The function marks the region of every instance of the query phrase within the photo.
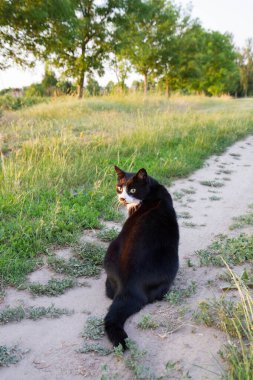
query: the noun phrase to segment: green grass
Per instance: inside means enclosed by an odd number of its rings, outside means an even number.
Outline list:
[[[220,235],[218,239],[212,243],[207,249],[200,250],[195,253],[199,256],[201,265],[207,265],[224,266],[224,259],[229,265],[234,265],[241,264],[247,261],[249,262],[253,262],[253,235],[249,236],[245,234],[241,234],[237,237],[233,237],[231,238],[224,235]]]
[[[47,284],[33,283],[29,283],[25,285],[25,289],[29,290],[33,295],[42,296],[57,296],[65,293],[68,289],[72,288],[77,285],[77,283],[74,279],[70,278],[67,278],[63,279],[50,279]]]
[[[140,321],[138,322],[137,327],[144,330],[149,329],[155,329],[160,326],[159,325],[156,321],[155,322],[150,314],[146,314],[148,315],[144,315]]]
[[[248,226],[252,226],[253,224],[253,211],[249,211],[249,212],[245,214],[238,217],[233,218],[234,222],[235,221],[230,227],[231,230],[241,228]],[[253,207],[253,205],[250,205],[250,209],[252,209]]]
[[[119,230],[115,228],[112,228],[108,229],[104,229],[100,231],[97,235],[97,236],[101,241],[106,242],[110,242],[116,238],[119,234]]]
[[[1,156],[0,168],[0,278],[7,284],[16,284],[24,281],[24,276],[36,267],[39,254],[46,252],[50,245],[68,244],[77,240],[79,232],[84,229],[101,227],[100,219],[113,220],[120,220],[115,201],[115,176],[113,165],[117,164],[127,170],[136,170],[144,166],[152,175],[165,184],[169,184],[175,178],[185,176],[203,165],[204,160],[213,153],[220,154],[228,146],[237,140],[253,132],[253,111],[249,100],[213,99],[201,97],[173,98],[155,97],[129,96],[127,97],[105,97],[84,99],[80,101],[70,98],[62,98],[47,104],[42,104],[15,112],[4,113],[0,121],[1,142],[10,154]]]
[[[194,281],[192,281],[190,285],[186,288],[179,288],[171,289],[164,297],[164,299],[172,304],[176,305],[181,303],[196,293],[197,289],[197,283]]]
[[[195,320],[199,323],[209,326],[216,327],[227,333],[228,341],[220,351],[221,356],[228,364],[226,373],[222,377],[228,380],[252,380],[253,366],[253,357],[252,353],[253,345],[253,300],[248,288],[240,278],[225,264],[230,275],[231,281],[234,285],[238,293],[239,301],[235,301],[227,300],[223,297],[205,301],[200,304],[198,309],[195,313]]]
[[[58,318],[63,315],[69,315],[73,312],[64,308],[57,308],[52,305],[48,307],[38,307],[34,306],[26,307],[20,305],[16,307],[9,307],[9,306],[4,309],[0,311],[0,324],[6,324],[12,322],[19,322],[24,319],[30,319],[35,320],[43,318]]]
[[[87,243],[79,243],[74,246],[73,249],[75,257],[66,260],[53,256],[49,257],[48,262],[49,266],[55,271],[59,273],[63,273],[74,277],[78,277],[83,276],[87,277],[96,276],[100,274],[102,267],[103,260],[105,253],[105,249],[97,244]]]
[[[144,360],[146,355],[146,351],[142,350],[138,347],[137,343],[132,340],[128,338],[126,340],[126,344],[129,351],[128,352],[127,356],[124,357],[124,362],[126,367],[130,370],[132,374],[134,379],[138,379],[153,380],[156,378],[149,367],[147,367],[143,364],[143,360]]]
[[[81,336],[87,339],[97,340],[101,338],[101,337],[105,335],[104,326],[104,321],[102,317],[97,317],[93,316],[89,317],[88,316],[87,321],[85,327]]]
[[[84,342],[82,347],[81,348],[77,350],[77,352],[82,353],[88,353],[93,352],[99,355],[100,356],[106,356],[112,353],[113,351],[114,350],[105,347],[99,343],[92,343]]]

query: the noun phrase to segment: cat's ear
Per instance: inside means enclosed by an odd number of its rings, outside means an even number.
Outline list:
[[[146,181],[148,176],[147,173],[147,171],[143,168],[141,169],[137,172],[136,177],[141,180]]]
[[[120,168],[115,165],[114,167],[119,179],[121,179],[125,177],[125,172],[120,169]]]

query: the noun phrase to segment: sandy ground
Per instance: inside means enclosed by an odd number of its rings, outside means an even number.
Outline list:
[[[178,213],[181,233],[180,256],[181,268],[175,286],[184,287],[195,281],[197,285],[196,293],[179,306],[174,306],[166,302],[158,302],[147,306],[140,312],[128,319],[125,328],[130,338],[134,339],[140,348],[146,350],[144,365],[151,369],[156,378],[163,375],[165,379],[178,379],[191,378],[195,380],[219,379],[224,365],[217,353],[227,339],[220,331],[195,324],[191,317],[192,311],[196,309],[199,301],[222,293],[216,278],[219,269],[199,267],[195,251],[208,246],[215,236],[222,233],[232,233],[229,229],[233,218],[246,212],[249,204],[253,203],[253,135],[246,139],[235,144],[220,156],[213,156],[207,160],[203,168],[193,173],[190,177],[176,181],[169,190],[173,196],[175,208]],[[52,304],[74,310],[74,314],[56,319],[44,319],[37,321],[25,320],[18,323],[10,323],[0,327],[1,345],[16,345],[25,350],[29,350],[20,362],[14,365],[0,369],[1,380],[83,379],[100,379],[104,372],[104,379],[119,378],[129,380],[135,378],[123,361],[111,355],[101,357],[94,353],[84,354],[76,352],[81,346],[84,340],[81,335],[88,316],[104,316],[110,303],[104,293],[105,276],[103,272],[99,279],[87,279],[89,287],[76,287],[57,297],[33,297],[27,292],[9,288],[0,310],[8,305],[15,306],[21,303],[25,305],[48,306]],[[140,330],[136,324],[149,312],[155,320],[162,322],[162,326],[154,330]],[[46,265],[30,275],[29,280],[44,283],[56,275]],[[96,231],[84,231],[82,241],[96,241]],[[72,254],[70,247],[55,252],[61,257],[68,259]],[[209,180],[223,183],[223,187],[205,186],[199,182]],[[165,366],[167,362],[174,363],[172,368],[166,375]],[[107,348],[110,344],[104,336],[101,341]],[[107,378],[102,366],[107,365]],[[110,222],[109,226],[121,227]],[[190,261],[194,265],[190,267],[186,263]]]

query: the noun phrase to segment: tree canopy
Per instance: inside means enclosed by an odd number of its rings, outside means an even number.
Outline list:
[[[198,20],[194,20],[189,13],[169,0],[106,0],[102,1],[90,0],[0,0],[0,50],[1,54],[0,69],[4,69],[14,61],[23,65],[33,65],[36,58],[42,59],[57,67],[68,77],[75,80],[79,89],[79,97],[83,96],[84,77],[92,78],[94,73],[103,74],[105,61],[109,62],[116,72],[119,84],[123,91],[130,67],[143,76],[144,92],[148,92],[148,83],[151,79],[155,84],[162,83],[168,96],[172,90],[187,92],[203,92],[209,95],[218,95],[222,93],[238,93],[238,85],[243,93],[247,95],[253,75],[252,62],[252,43],[240,55],[233,44],[232,38],[229,34],[205,30]]]

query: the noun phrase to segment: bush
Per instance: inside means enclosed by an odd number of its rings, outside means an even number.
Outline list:
[[[0,96],[0,112],[1,114],[1,110],[17,110],[24,107],[28,107],[39,103],[45,101],[45,98],[43,98],[39,96],[25,96],[15,97],[9,94],[2,96]]]

